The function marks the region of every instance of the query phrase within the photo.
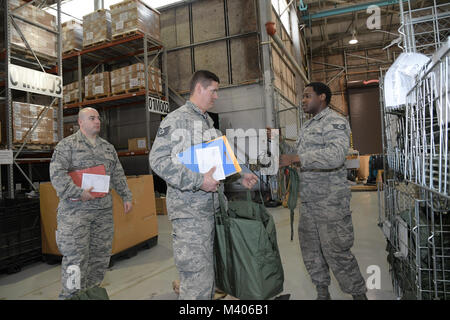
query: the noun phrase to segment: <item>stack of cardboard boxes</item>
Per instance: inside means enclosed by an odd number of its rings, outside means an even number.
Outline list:
[[[128,33],[139,31],[145,33],[154,39],[160,41],[160,13],[156,10],[148,6],[143,2],[139,0],[127,0],[110,6],[112,23],[112,34],[113,38],[117,38]]]
[[[25,22],[15,18],[16,25],[17,24],[30,46],[38,57],[54,61],[57,57],[57,35],[34,25]],[[56,26],[56,17],[53,15],[33,5],[28,5],[16,11],[15,14],[28,20],[36,24],[41,25],[51,30],[57,31]],[[28,50],[18,31],[11,25],[11,47],[21,49]],[[27,2],[20,0],[8,0],[10,11],[25,4]],[[4,29],[3,16],[0,25],[0,33],[4,34]],[[3,41],[4,41],[3,37],[0,37],[1,47],[5,47]]]
[[[87,15],[83,16],[83,47],[88,47],[93,45],[111,41],[111,15],[110,11],[105,9],[100,9],[102,10],[97,10]]]
[[[85,86],[85,98],[88,99],[93,98],[97,98],[109,96],[111,92],[110,72],[105,72],[89,75],[84,78]]]
[[[28,142],[34,144],[53,144],[58,141],[57,128],[57,112],[56,108],[47,108],[45,111],[45,106],[19,102],[13,102],[12,115],[13,113],[13,143],[23,143],[27,134],[32,127],[42,112],[42,118],[39,123],[31,134],[28,134],[29,137]]]
[[[63,53],[67,53],[74,50],[82,50],[83,44],[83,25],[75,20],[71,20],[63,23],[62,26],[63,52]]]
[[[79,98],[79,92],[80,88],[79,83],[77,80],[76,82],[74,82],[64,86],[63,88],[64,98],[64,104],[68,104],[74,102],[78,102]]]

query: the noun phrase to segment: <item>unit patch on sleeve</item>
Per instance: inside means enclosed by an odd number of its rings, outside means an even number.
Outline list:
[[[346,125],[344,124],[333,124],[333,126],[335,129],[344,130],[346,129]]]
[[[170,130],[170,126],[169,126],[165,128],[159,128],[158,132],[157,133],[157,137],[162,137],[168,134]]]

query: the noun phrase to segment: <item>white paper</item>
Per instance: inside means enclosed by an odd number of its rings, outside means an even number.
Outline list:
[[[200,173],[204,173],[208,172],[211,168],[215,166],[216,168],[215,173],[214,171],[213,178],[218,181],[225,179],[225,176],[223,168],[222,158],[219,147],[215,146],[216,147],[212,147],[200,149],[196,149],[196,155],[198,163]]]
[[[84,189],[88,189],[92,187],[94,187],[94,189],[90,191],[92,192],[102,192],[107,193],[109,192],[109,188],[110,176],[108,175],[103,175],[91,174],[83,173],[82,179],[82,183],[81,188]]]
[[[123,21],[120,21],[116,23],[116,30],[120,30],[123,29],[124,24]]]

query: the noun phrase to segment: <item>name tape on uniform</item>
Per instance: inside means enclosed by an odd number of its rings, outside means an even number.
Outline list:
[[[165,115],[169,113],[170,111],[169,107],[169,103],[166,101],[158,99],[153,97],[149,97],[149,101],[148,108],[149,112],[151,112]]]

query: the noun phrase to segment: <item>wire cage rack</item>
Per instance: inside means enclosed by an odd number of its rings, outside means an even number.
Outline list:
[[[404,51],[409,52],[416,52],[426,54],[431,54],[440,48],[443,42],[445,42],[450,34],[450,3],[440,3],[440,1],[433,1],[433,5],[428,7],[413,9],[412,5],[413,1],[409,0],[404,4],[400,1],[401,14],[403,23],[399,31],[403,35]]]
[[[432,7],[412,9],[410,1],[399,1],[402,21],[402,25],[399,30],[403,37],[403,51],[407,53],[422,53],[429,57],[429,61],[418,72],[411,88],[406,96],[406,103],[396,106],[387,108],[384,99],[385,86],[383,76],[380,82],[380,95],[383,124],[383,145],[385,156],[385,174],[383,186],[378,189],[378,196],[380,209],[379,224],[387,240],[388,258],[394,290],[399,299],[450,299],[450,198],[449,194],[450,172],[449,132],[450,112],[449,88],[450,38],[450,3],[439,3],[434,1]]]
[[[450,38],[433,56],[429,63],[423,67],[417,78],[416,84],[409,92],[407,96],[406,113],[405,170],[405,178],[442,195],[448,196],[449,192],[450,166],[449,148],[450,94],[449,82],[450,78],[449,72],[450,60]]]
[[[391,275],[394,289],[397,296],[402,299],[450,299],[450,216],[448,211],[443,212],[441,208],[436,207],[432,192],[419,187],[415,188],[389,179],[385,186],[384,209],[389,226],[389,232],[384,234],[388,237],[388,258],[391,268]],[[384,230],[388,229],[385,224]]]

